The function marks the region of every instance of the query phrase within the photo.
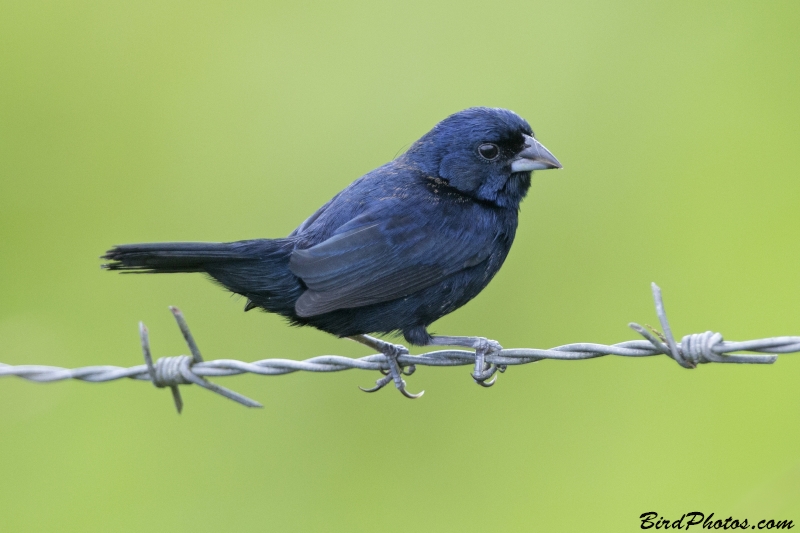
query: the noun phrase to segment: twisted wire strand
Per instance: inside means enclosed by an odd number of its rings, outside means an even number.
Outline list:
[[[209,381],[204,378],[240,375],[247,373],[262,375],[282,375],[297,372],[336,372],[354,369],[386,372],[390,367],[385,354],[373,354],[358,359],[334,355],[323,355],[300,361],[288,359],[273,358],[250,362],[228,359],[204,361],[180,310],[170,307],[192,354],[160,358],[154,362],[151,357],[147,327],[140,323],[140,333],[145,364],[127,368],[107,365],[71,369],[41,365],[9,365],[0,363],[0,376],[14,376],[31,381],[46,383],[71,379],[95,383],[126,379],[150,381],[158,388],[171,387],[178,413],[183,409],[178,386],[195,384],[249,407],[261,407],[260,403]],[[644,340],[627,341],[611,345],[592,343],[574,343],[547,349],[512,348],[484,355],[486,363],[500,368],[531,363],[546,359],[563,360],[583,360],[612,355],[626,357],[646,357],[666,355],[685,368],[694,368],[700,363],[773,364],[777,359],[777,354],[800,352],[800,336],[784,336],[737,342],[725,341],[720,333],[708,332],[683,336],[680,343],[675,341],[665,313],[660,288],[653,282],[652,291],[663,334],[654,333],[635,323],[628,325],[643,336]],[[416,366],[463,366],[475,364],[476,353],[463,350],[438,350],[418,355],[400,355],[396,360],[410,375]]]

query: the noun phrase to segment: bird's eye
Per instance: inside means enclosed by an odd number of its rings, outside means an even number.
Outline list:
[[[495,159],[499,154],[499,149],[497,145],[490,143],[482,143],[478,148],[479,153],[484,159],[491,160]]]

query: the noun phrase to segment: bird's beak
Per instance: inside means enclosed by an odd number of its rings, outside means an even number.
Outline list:
[[[540,143],[531,136],[525,135],[525,145],[523,150],[512,160],[511,165],[512,172],[520,172],[537,170],[556,169],[562,168],[562,166],[555,156]]]

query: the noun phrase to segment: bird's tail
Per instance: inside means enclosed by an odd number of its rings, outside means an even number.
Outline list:
[[[303,289],[302,282],[288,269],[289,259],[295,243],[289,239],[259,239],[226,243],[179,242],[117,245],[101,257],[108,261],[102,268],[129,273],[177,273],[200,272],[205,273],[232,292],[246,296],[249,300],[247,309],[255,302],[254,306],[289,316],[294,313],[294,303]]]
[[[102,265],[104,269],[136,273],[169,273],[206,272],[209,266],[235,263],[243,261],[251,261],[257,257],[253,244],[259,241],[243,241],[228,243],[178,242],[131,244],[115,246],[100,258],[111,262]]]

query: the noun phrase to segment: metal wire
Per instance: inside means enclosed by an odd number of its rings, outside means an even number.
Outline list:
[[[0,376],[14,376],[36,382],[51,382],[72,379],[96,383],[126,378],[150,381],[158,388],[170,387],[179,414],[183,407],[178,386],[195,384],[249,407],[263,407],[260,403],[211,382],[204,378],[238,375],[248,373],[263,375],[281,375],[300,371],[315,372],[335,372],[354,369],[387,372],[389,364],[385,355],[376,354],[356,359],[332,355],[317,356],[303,361],[273,358],[250,363],[231,359],[204,361],[180,310],[170,307],[192,354],[160,358],[153,363],[150,351],[148,329],[140,322],[140,334],[145,364],[127,368],[115,366],[93,366],[71,369],[40,365],[7,365],[0,362]],[[584,360],[610,355],[629,357],[644,357],[666,355],[685,368],[694,368],[700,363],[719,363],[772,364],[778,359],[776,354],[800,352],[800,336],[775,337],[739,342],[724,341],[721,334],[708,332],[684,336],[679,344],[675,341],[665,312],[660,288],[653,282],[652,288],[657,314],[664,334],[652,332],[635,323],[628,325],[646,339],[607,345],[591,343],[573,343],[549,349],[531,349],[527,348],[505,349],[485,355],[485,362],[503,372],[507,366],[526,364],[546,359],[567,360]],[[462,366],[475,364],[476,356],[474,352],[462,350],[439,350],[417,355],[401,355],[396,359],[406,375],[412,374],[417,366]]]

